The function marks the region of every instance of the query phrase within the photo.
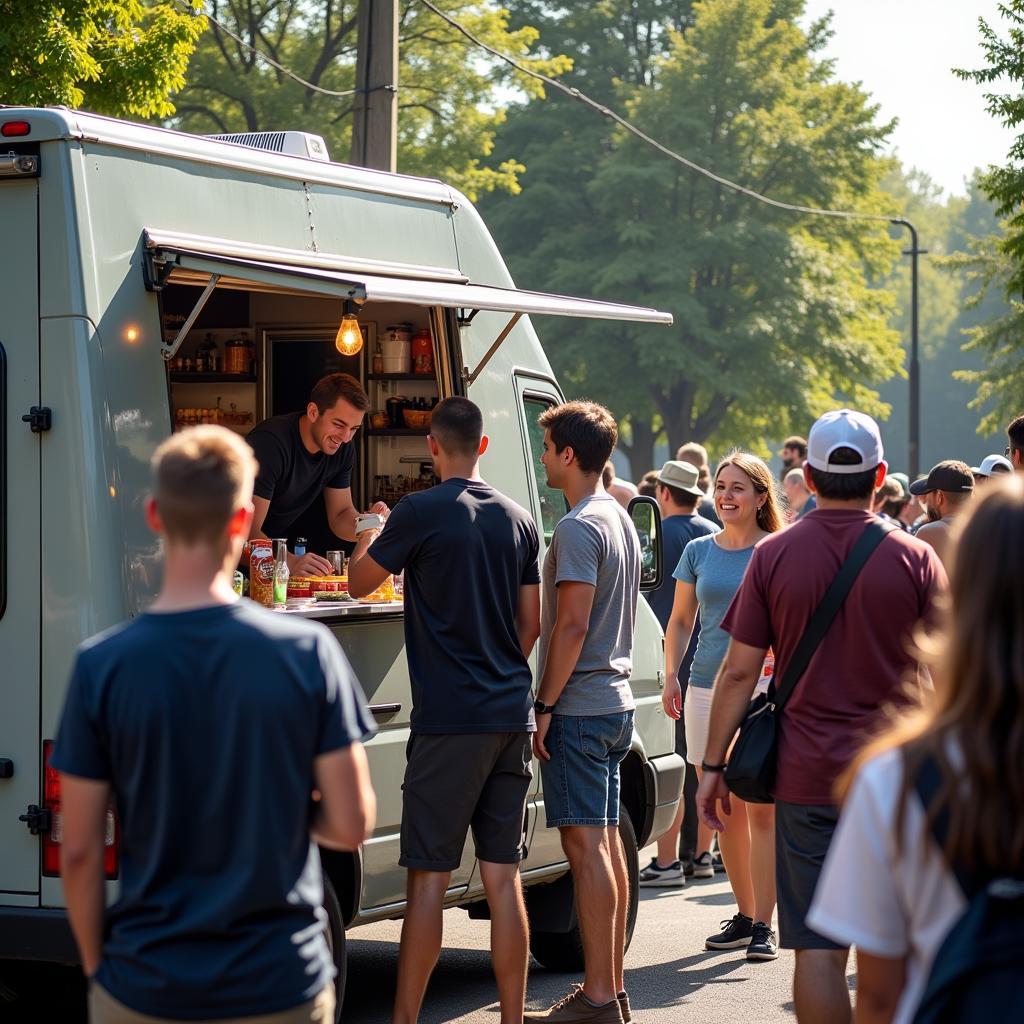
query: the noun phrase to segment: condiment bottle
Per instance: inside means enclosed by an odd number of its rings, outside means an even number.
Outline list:
[[[287,602],[288,582],[290,578],[290,572],[287,560],[287,539],[275,539],[275,561],[273,581],[273,605],[275,609],[285,609]]]

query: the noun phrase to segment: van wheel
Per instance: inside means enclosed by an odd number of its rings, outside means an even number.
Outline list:
[[[335,987],[336,1003],[334,1020],[336,1024],[340,1021],[345,992],[347,973],[346,936],[344,921],[336,891],[329,876],[324,872],[323,882],[324,886],[324,896],[323,907],[327,916],[327,922],[324,928],[324,932],[328,947],[336,968]]]
[[[567,932],[554,932],[531,929],[530,947],[533,957],[546,969],[563,972],[578,972],[584,970],[584,956],[582,939],[579,923],[574,914],[574,926]],[[629,888],[629,900],[626,923],[625,946],[628,951],[634,931],[638,909],[638,893],[639,857],[634,827],[625,807],[620,802],[618,832],[625,856]]]

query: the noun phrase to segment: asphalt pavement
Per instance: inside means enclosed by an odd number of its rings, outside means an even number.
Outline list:
[[[705,1024],[791,1024],[795,1020],[791,998],[793,954],[782,950],[777,961],[762,963],[747,962],[742,951],[706,952],[703,939],[719,929],[719,922],[735,913],[727,880],[720,874],[713,880],[691,881],[681,890],[643,890],[634,937],[626,959],[626,979],[636,1024],[678,1024],[680,1019]],[[444,947],[424,1004],[421,1023],[497,1024],[498,1010],[489,954],[489,922],[470,920],[465,912],[457,909],[445,913]],[[389,1024],[401,922],[387,922],[349,932],[349,977],[343,1019],[350,1024]],[[566,992],[577,976],[546,971],[531,961],[527,1000],[531,1008],[544,1008]],[[642,865],[653,854],[653,848],[642,855]]]
[[[626,982],[637,1024],[677,1024],[682,1020],[703,1024],[791,1024],[795,1019],[791,1003],[792,954],[782,950],[775,962],[753,963],[744,960],[743,951],[705,952],[704,937],[718,930],[720,921],[735,913],[725,876],[719,875],[713,880],[691,881],[681,890],[643,890],[634,937],[626,958]],[[489,922],[470,920],[465,911],[455,909],[445,912],[444,947],[423,1008],[421,1023],[497,1024],[499,1017],[489,953]],[[401,923],[393,920],[348,932],[348,984],[342,1019],[348,1024],[389,1024]],[[85,1024],[80,973],[7,963],[0,972],[0,1020],[5,1024],[59,1020],[63,1024]],[[566,992],[578,976],[547,971],[532,962],[527,997],[530,1008],[545,1008]],[[642,854],[641,865],[650,858],[653,848]],[[2,998],[6,995],[22,997],[12,1002]]]

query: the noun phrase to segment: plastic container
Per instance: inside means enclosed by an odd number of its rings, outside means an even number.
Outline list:
[[[388,326],[381,340],[382,360],[382,373],[409,374],[411,370],[411,345],[412,331],[409,325],[401,324]]]

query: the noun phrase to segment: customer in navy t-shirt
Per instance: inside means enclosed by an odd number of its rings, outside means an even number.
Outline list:
[[[405,572],[405,633],[413,702],[403,801],[400,863],[408,869],[408,905],[403,927],[393,1020],[398,1024],[415,1022],[440,947],[442,906],[452,870],[460,864],[468,830],[472,831],[492,921],[492,959],[497,971],[502,1020],[522,1020],[528,952],[526,920],[518,869],[524,854],[525,805],[532,777],[530,737],[535,725],[528,658],[539,633],[538,531],[527,511],[480,479],[479,460],[487,446],[480,409],[466,398],[449,398],[434,409],[428,442],[440,485],[401,499],[381,532],[369,530],[359,538],[349,569],[349,592],[356,597],[371,592],[392,573]]]
[[[255,461],[245,443],[224,428],[209,426],[184,431],[160,446],[153,461],[155,491],[146,516],[165,541],[165,581],[159,597],[148,612],[85,643],[76,659],[52,761],[61,774],[63,805],[62,871],[70,920],[90,985],[90,1021],[95,1024],[124,1019],[125,1010],[166,1020],[208,1020],[282,1013],[281,1021],[333,1020],[333,962],[325,939],[321,867],[314,839],[341,849],[355,849],[372,828],[374,801],[362,742],[373,729],[356,680],[333,636],[321,626],[291,619],[237,599],[228,581],[251,523]],[[103,838],[111,793],[120,820],[120,898],[103,914]]]

